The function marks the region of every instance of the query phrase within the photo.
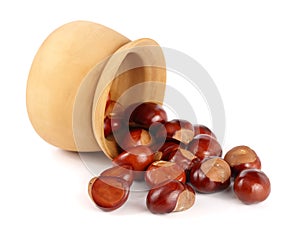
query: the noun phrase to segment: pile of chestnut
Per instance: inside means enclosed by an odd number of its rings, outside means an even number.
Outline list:
[[[238,199],[247,204],[257,203],[265,200],[270,193],[270,182],[266,174],[262,172],[260,159],[252,149],[246,146],[238,146],[233,148],[222,157],[222,149],[214,133],[204,125],[192,125],[189,121],[179,119],[168,121],[166,112],[161,105],[149,102],[134,104],[124,109],[116,102],[109,99],[106,106],[106,117],[104,121],[104,133],[106,138],[114,138],[118,144],[119,154],[112,159],[114,165],[89,181],[89,195],[98,207],[105,211],[112,211],[123,205],[127,200],[133,180],[144,180],[149,187],[146,202],[147,208],[153,213],[166,213],[186,210],[193,206],[195,199],[195,191],[201,193],[214,193],[225,189],[233,185],[233,190]]]

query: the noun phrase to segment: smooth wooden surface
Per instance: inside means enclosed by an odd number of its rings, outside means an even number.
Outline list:
[[[64,25],[51,33],[41,46],[34,59],[31,68],[28,79],[27,88],[27,109],[30,120],[35,130],[45,141],[62,149],[74,151],[96,151],[100,149],[93,135],[91,120],[91,108],[95,86],[98,78],[97,76],[90,77],[88,82],[85,81],[87,74],[98,64],[112,54],[123,45],[129,42],[130,40],[111,29],[99,24],[83,21],[76,21]],[[84,92],[87,97],[81,102],[75,103],[82,106],[75,108],[81,112],[80,122],[76,123],[77,132],[75,133],[78,140],[86,139],[83,143],[76,143],[74,138],[73,123],[74,106],[78,93],[79,87],[84,87]]]

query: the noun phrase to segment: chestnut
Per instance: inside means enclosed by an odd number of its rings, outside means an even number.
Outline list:
[[[189,122],[185,120],[178,119],[174,119],[165,123],[161,128],[161,130],[156,133],[160,136],[164,134],[160,134],[166,132],[167,139],[174,139],[179,141],[183,143],[183,144],[187,144],[192,140],[194,136],[194,132],[193,125]]]
[[[257,169],[248,169],[241,171],[234,181],[234,187],[233,185],[235,195],[236,195],[239,200],[246,204],[252,204],[261,202],[265,200],[269,195],[271,191],[271,187],[269,179],[265,173]]]
[[[194,136],[205,134],[210,136],[216,139],[216,136],[215,135],[207,126],[199,124],[195,124],[197,125],[194,125]]]
[[[90,180],[88,190],[91,198],[98,207],[105,211],[111,211],[116,209],[120,207],[127,201],[129,193],[129,185],[127,181],[119,177],[105,176],[94,177],[94,178]]]
[[[133,167],[130,165],[122,165],[120,166],[114,166],[107,169],[102,172],[101,172],[100,176],[109,176],[118,177],[123,179],[128,182],[129,186],[131,186],[133,182],[133,171],[132,173]]]
[[[144,172],[151,163],[155,161],[160,160],[161,156],[161,155],[154,153],[149,147],[145,146],[137,146],[132,148],[131,148],[126,151],[124,151],[113,159],[113,164],[118,165],[131,165],[133,169],[134,173],[134,178],[138,180],[143,178],[143,174]]]
[[[233,178],[243,170],[248,169],[253,169],[251,168],[257,169],[261,169],[261,162],[254,150],[247,146],[236,146],[227,152],[225,156],[224,155],[224,160],[227,161],[231,168],[232,174]]]
[[[172,180],[160,184],[156,187],[150,190],[147,195],[146,202],[147,207],[152,213],[159,214],[167,213],[186,210],[192,207],[195,201],[195,193],[193,189],[188,185],[176,180]]]
[[[112,134],[118,131],[120,131],[123,126],[123,118],[118,116],[116,116],[111,118],[109,117],[105,117],[104,122],[104,136],[107,137]]]
[[[163,182],[174,179],[179,181],[185,183],[186,179],[186,175],[184,169],[177,164],[173,162],[164,161],[160,160],[161,161],[156,161],[151,164],[147,169],[145,173],[145,182],[151,187],[153,187]]]
[[[208,135],[198,135],[188,144],[187,149],[188,150],[201,159],[203,159],[207,157],[216,156],[217,156],[221,157],[222,153],[222,149],[221,146],[218,141],[214,138]]]
[[[167,121],[167,115],[165,111],[162,106],[153,102],[146,102],[142,103],[136,103],[129,106],[125,109],[125,114],[127,119],[131,125],[132,126],[136,126],[148,129],[153,123],[158,122],[163,123]]]
[[[152,152],[150,148],[145,146],[138,146],[131,148],[126,151],[124,151],[113,159],[113,163],[117,165],[130,165],[132,166],[134,171],[144,171],[150,164],[156,160],[161,160],[159,159],[155,159],[156,155]]]
[[[167,159],[168,161],[177,163],[179,165],[185,170],[190,170],[192,165],[193,160],[197,158],[196,156],[189,151],[181,148],[178,148],[178,149],[170,153]]]
[[[123,139],[121,146],[124,150],[141,145],[145,145],[149,146],[150,145],[152,141],[150,140],[152,139],[148,131],[141,128],[136,128],[138,129],[132,129],[127,133]]]
[[[104,123],[104,136],[107,137],[112,134],[118,131],[124,126],[123,119],[124,119],[123,114],[124,110],[122,106],[118,103],[112,100],[108,100],[106,104],[105,114]]]
[[[169,158],[169,154],[174,151],[177,151],[181,145],[179,141],[175,140],[168,140],[157,150],[162,153],[162,158],[160,159],[165,160],[167,160]]]
[[[198,192],[205,193],[211,193],[220,191],[226,189],[230,184],[231,171],[228,163],[221,158],[217,157],[211,157],[213,158],[208,158],[202,161],[197,162],[192,168],[190,172],[189,179],[192,185]]]

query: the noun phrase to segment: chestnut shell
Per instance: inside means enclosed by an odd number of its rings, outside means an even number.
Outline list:
[[[242,171],[248,169],[261,169],[261,162],[259,158],[254,150],[247,146],[241,145],[242,146],[237,146],[231,149],[225,154],[224,159],[224,160],[228,162],[231,168],[232,172],[232,176],[235,177]]]
[[[153,102],[146,102],[142,103],[137,103],[133,104],[126,108],[125,113],[126,119],[130,121],[128,122],[132,124],[130,125],[136,125],[145,128],[149,128],[153,123],[158,122],[163,123],[167,121],[167,115],[165,111],[162,107],[162,106]]]
[[[195,190],[201,193],[212,193],[220,191],[226,189],[230,184],[230,180],[231,172],[230,167],[223,159],[216,157],[215,158],[205,159],[207,160],[197,162],[194,164],[190,171],[189,178],[190,181]],[[202,164],[205,164],[206,161],[210,161],[216,160],[219,161],[215,163],[214,162],[212,167],[214,168],[212,172],[208,171],[209,172],[204,172],[202,168]],[[220,162],[221,160],[224,164],[222,168],[220,168]]]
[[[155,159],[155,155],[151,150],[151,149],[145,146],[137,146],[132,148],[131,148],[127,151],[123,151],[123,152],[113,159],[113,163],[117,165],[130,165],[132,166],[134,171],[144,171]]]
[[[102,172],[101,172],[100,176],[109,176],[118,177],[123,179],[128,182],[130,186],[132,185],[133,181],[133,170],[132,172],[133,167],[130,165],[122,165],[120,166],[114,166],[107,169]]]
[[[163,161],[158,161],[154,162],[148,167],[146,172],[145,173],[145,182],[151,187],[155,187],[155,186],[167,181],[172,180],[177,180],[184,183],[186,182],[186,176],[185,172],[183,168],[177,164],[173,162]]]
[[[94,178],[90,181],[89,188],[89,193],[91,198],[98,207],[105,211],[111,211],[117,209],[123,205],[127,201],[129,193],[129,186],[128,182],[123,179],[118,177],[106,176],[101,176]]]
[[[218,141],[214,138],[208,135],[198,135],[188,144],[187,149],[188,150],[201,159],[203,159],[207,157],[216,156],[221,157],[222,155],[222,148]]]
[[[195,124],[197,125],[194,125],[194,135],[195,137],[199,135],[205,134],[210,136],[216,139],[216,136],[207,126],[199,124]]]
[[[255,169],[248,169],[241,172],[240,173],[235,179],[233,188],[235,193],[239,200],[246,204],[252,204],[261,202],[267,199],[271,191],[271,184],[269,179],[265,173],[259,170]]]
[[[175,211],[180,211],[188,209],[194,204],[195,196],[194,198],[195,193],[193,189],[188,185],[183,183],[176,180],[170,180],[172,181],[165,182],[150,190],[149,191],[146,200],[146,204],[148,209],[153,213],[158,214],[169,213]],[[193,195],[193,198],[185,198],[185,201],[178,204],[180,197],[185,190],[189,195]]]

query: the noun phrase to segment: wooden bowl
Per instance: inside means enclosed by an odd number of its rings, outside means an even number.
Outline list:
[[[49,35],[43,43],[34,58],[28,78],[26,98],[28,115],[34,129],[47,142],[62,149],[71,151],[90,152],[103,150],[108,157],[113,158],[117,152],[115,141],[104,137],[103,124],[106,103],[109,92],[112,100],[118,100],[124,107],[134,102],[151,101],[162,103],[164,97],[166,78],[165,60],[160,46],[151,39],[140,39],[132,41],[111,29],[96,23],[84,21],[75,21],[62,26]]]

